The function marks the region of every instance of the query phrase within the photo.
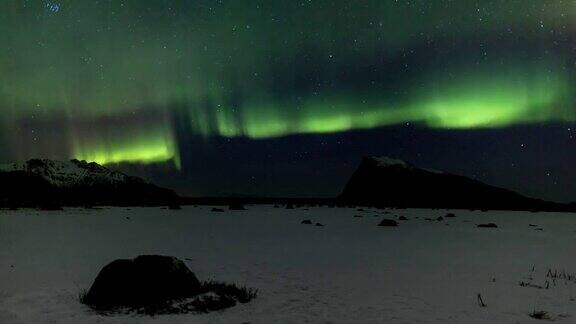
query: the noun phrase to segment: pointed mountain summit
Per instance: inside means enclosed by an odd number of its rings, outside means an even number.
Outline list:
[[[387,157],[372,156],[363,158],[359,166],[350,179],[338,199],[343,202],[356,204],[382,206],[424,208],[492,209],[509,210],[571,210],[574,206],[565,205],[527,197],[513,191],[489,185],[467,177],[456,175],[441,171],[419,168],[407,162]]]

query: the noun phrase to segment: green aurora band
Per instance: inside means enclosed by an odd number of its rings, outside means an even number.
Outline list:
[[[249,106],[241,111],[243,124],[236,124],[232,115],[223,111],[216,115],[217,127],[213,135],[229,137],[245,136],[256,139],[308,133],[330,133],[361,129],[368,129],[405,123],[415,123],[434,128],[462,129],[503,127],[512,125],[545,122],[571,122],[576,120],[576,114],[570,106],[570,85],[567,78],[560,73],[549,73],[550,69],[542,68],[542,74],[534,77],[517,70],[495,72],[467,78],[463,77],[442,81],[439,77],[422,88],[408,92],[406,102],[393,103],[384,99],[386,94],[373,94],[357,99],[353,95],[306,101],[300,106],[297,114],[286,113],[293,109],[289,105]]]
[[[300,134],[324,134],[397,125],[408,123],[439,129],[474,129],[503,127],[526,124],[576,121],[574,91],[576,83],[571,77],[573,56],[555,43],[570,44],[569,34],[576,29],[576,4],[571,1],[487,1],[481,6],[479,1],[414,1],[402,4],[390,1],[368,1],[363,5],[353,5],[346,1],[319,1],[310,8],[300,8],[297,4],[274,2],[264,4],[261,12],[238,1],[209,2],[171,1],[125,1],[122,5],[113,1],[60,1],[61,12],[48,12],[42,3],[7,0],[0,5],[0,103],[2,134],[6,139],[20,121],[32,119],[39,122],[63,115],[68,121],[68,156],[104,164],[128,162],[150,163],[171,160],[180,168],[179,139],[170,114],[175,110],[186,110],[186,124],[192,134],[202,137],[245,137],[256,140]],[[401,57],[409,50],[436,40],[465,47],[467,40],[475,35],[499,34],[516,33],[542,46],[518,58],[496,51],[496,56],[479,63],[478,55],[465,54],[456,46],[443,47],[434,54],[438,64],[406,76],[399,72],[390,77],[394,84],[365,80],[361,87],[347,79],[330,87],[340,70],[362,64],[364,59],[379,62],[380,56]],[[322,86],[318,89],[298,91],[297,76],[315,71]],[[122,117],[126,121],[115,129],[93,122],[89,132],[76,129],[77,120],[83,125],[110,116]],[[284,66],[288,81],[283,84],[291,95],[284,95],[272,86],[278,75],[277,65]],[[302,69],[297,58],[308,52],[322,54],[314,66]],[[24,151],[9,141],[14,157],[27,158],[36,151],[32,142]],[[488,37],[478,42],[484,51],[498,49],[503,41]],[[145,123],[130,121],[133,114],[149,120]],[[149,110],[160,112],[163,118],[146,117]],[[342,60],[331,69],[332,57]],[[347,15],[337,14],[345,7]]]
[[[176,167],[180,168],[178,153],[173,138],[167,134],[161,134],[150,132],[146,132],[144,136],[133,138],[122,138],[109,141],[102,141],[92,144],[82,143],[74,145],[73,153],[73,157],[78,159],[96,162],[100,164],[109,164],[125,162],[132,162],[151,163],[167,161],[172,159],[176,163]]]
[[[468,78],[457,77],[442,81],[437,77],[429,85],[409,92],[406,97],[415,99],[395,103],[386,100],[384,95],[371,94],[360,99],[352,95],[311,100],[301,103],[297,114],[289,113],[292,108],[289,103],[247,104],[234,111],[222,108],[213,115],[214,120],[210,120],[208,112],[197,108],[188,108],[194,117],[190,121],[190,128],[200,136],[243,137],[262,139],[299,134],[313,134],[332,133],[410,123],[421,124],[431,128],[452,129],[494,128],[522,124],[549,122],[576,122],[576,115],[570,107],[570,84],[565,76],[558,73],[550,73],[550,69],[542,68],[542,74],[534,77],[518,70],[487,73]],[[141,135],[131,138],[116,138],[93,143],[82,143],[75,146],[74,157],[106,164],[131,161],[146,163],[163,161],[173,159],[179,165],[176,139],[168,128],[160,131],[146,131]],[[211,130],[207,125],[216,125]]]

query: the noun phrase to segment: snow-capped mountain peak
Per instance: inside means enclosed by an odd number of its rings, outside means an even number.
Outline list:
[[[446,172],[438,170],[426,168],[418,168],[414,166],[410,163],[402,160],[388,157],[384,156],[370,156],[365,159],[369,160],[373,163],[378,167],[398,167],[412,170],[415,169],[437,174],[443,174]]]
[[[396,166],[405,167],[410,167],[411,165],[405,161],[384,156],[371,156],[367,158],[375,162],[377,166],[382,167]]]
[[[76,160],[65,161],[61,161],[45,159],[32,159],[25,162],[0,165],[0,171],[8,172],[13,171],[22,171],[34,173],[40,176],[52,184],[61,187],[68,187],[77,185],[96,184],[109,184],[122,183],[128,181],[133,181],[138,178],[131,177],[119,172],[111,170],[96,163]]]

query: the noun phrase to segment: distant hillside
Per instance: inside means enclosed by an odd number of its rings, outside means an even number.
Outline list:
[[[34,159],[21,163],[9,164],[0,166],[0,201],[1,205],[32,206],[55,205],[154,205],[165,204],[176,201],[179,197],[171,190],[159,187],[140,178],[129,176],[123,173],[111,170],[96,163],[76,160],[66,161],[58,161],[42,159]]]
[[[559,204],[526,197],[515,192],[483,183],[466,177],[435,170],[429,170],[416,167],[407,162],[385,157],[365,157],[358,168],[349,180],[338,200],[342,202],[358,204],[404,207],[429,208],[495,209],[510,210],[575,210],[574,205]]]

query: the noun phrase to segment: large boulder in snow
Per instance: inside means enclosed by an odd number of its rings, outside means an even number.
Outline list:
[[[108,308],[128,306],[136,307],[164,303],[171,300],[194,296],[201,293],[202,288],[201,284],[193,272],[180,260],[174,257],[155,255],[144,255],[131,259],[118,259],[108,264],[101,270],[90,289],[83,298],[82,302],[95,308]]]

